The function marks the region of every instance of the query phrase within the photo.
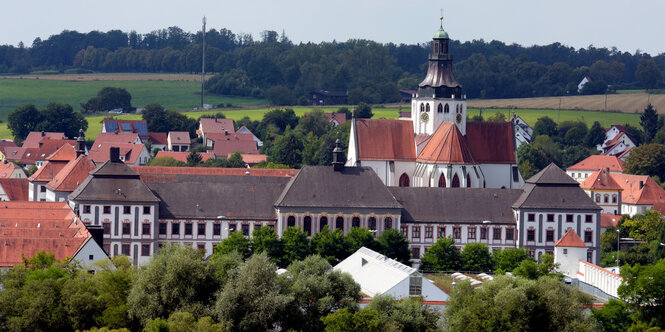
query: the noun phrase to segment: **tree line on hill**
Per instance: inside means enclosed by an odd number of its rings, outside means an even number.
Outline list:
[[[394,102],[400,100],[399,89],[415,89],[425,75],[431,42],[416,45],[394,44],[352,39],[345,42],[292,43],[284,32],[263,31],[258,41],[249,34],[236,34],[226,29],[212,29],[206,32],[206,69],[217,74],[206,83],[208,91],[219,94],[268,98],[275,104],[283,105],[306,104],[311,91],[349,91],[349,104]],[[462,43],[452,39],[450,49],[456,60],[454,69],[457,79],[464,87],[469,98],[496,98],[565,95],[578,94],[577,85],[586,75],[593,81],[580,92],[587,94],[604,93],[610,84],[612,89],[633,88],[654,88],[663,86],[662,73],[665,69],[665,54],[654,56],[637,51],[633,54],[612,49],[589,46],[577,50],[559,43],[527,47],[495,41],[476,40]],[[0,73],[18,73],[59,71],[136,72],[201,72],[201,32],[189,33],[175,26],[144,34],[118,31],[80,33],[67,30],[43,40],[37,37],[30,47],[5,45],[0,47]]]

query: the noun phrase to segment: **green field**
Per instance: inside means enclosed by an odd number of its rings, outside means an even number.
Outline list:
[[[561,110],[560,112],[556,110],[530,109],[516,109],[515,113],[524,119],[529,125],[533,126],[538,118],[545,116],[552,118],[555,122],[564,121],[583,121],[590,127],[594,121],[599,121],[602,126],[606,128],[613,124],[630,124],[639,127],[640,114],[630,113],[620,113],[592,111],[570,110]],[[507,119],[512,110],[504,109],[483,109],[482,116],[486,119],[497,112],[501,112],[505,114]],[[479,114],[479,109],[469,109],[467,113],[471,117]]]
[[[0,78],[0,120],[6,121],[7,115],[11,110],[29,103],[35,104],[40,109],[50,102],[59,102],[72,105],[75,111],[80,109],[80,103],[84,103],[97,94],[100,89],[106,86],[124,88],[132,95],[132,105],[139,107],[152,103],[159,103],[168,109],[188,110],[200,105],[200,83],[187,81],[168,81],[152,80],[104,81],[100,80],[86,81],[76,81],[32,79]],[[245,106],[266,105],[265,101],[251,98],[233,97],[206,94],[205,102],[214,105],[230,103],[234,106]]]

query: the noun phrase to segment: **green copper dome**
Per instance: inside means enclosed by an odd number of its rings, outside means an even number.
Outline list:
[[[436,39],[449,39],[449,37],[448,33],[444,31],[442,27],[435,33],[435,34],[433,38]]]

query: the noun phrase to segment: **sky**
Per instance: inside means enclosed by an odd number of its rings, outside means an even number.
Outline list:
[[[0,44],[17,45],[21,40],[28,47],[36,37],[45,39],[64,30],[87,32],[92,30],[107,31],[113,29],[143,33],[172,26],[191,32],[200,30],[202,17],[207,16],[208,28],[226,28],[235,33],[251,33],[256,40],[262,30],[284,31],[293,42],[345,41],[349,39],[367,39],[385,43],[389,42],[411,44],[428,42],[439,26],[440,9],[443,8],[444,26],[450,37],[464,42],[477,39],[494,40],[525,45],[544,45],[556,42],[577,48],[590,46],[614,48],[632,53],[638,50],[655,55],[665,52],[665,39],[661,36],[665,28],[665,1],[659,0],[446,0],[329,0],[325,1],[313,0],[187,0],[113,0],[65,0],[61,1],[45,0],[18,1],[4,0],[0,12]]]

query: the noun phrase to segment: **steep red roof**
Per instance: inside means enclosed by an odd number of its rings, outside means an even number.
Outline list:
[[[95,169],[94,163],[88,159],[88,157],[82,155],[66,164],[64,168],[59,172],[56,175],[50,182],[46,184],[47,188],[54,191],[63,191],[70,192],[75,190],[87,177],[91,171]]]
[[[187,162],[187,158],[190,153],[191,152],[181,152],[163,151],[159,151],[156,156],[156,158],[161,157],[170,157],[176,160],[181,161],[186,163]],[[212,153],[198,153],[201,155],[203,163],[204,162],[212,158],[214,158],[215,155]]]
[[[466,141],[475,161],[480,164],[516,164],[516,155],[511,122],[466,122]]]
[[[72,147],[75,146],[76,142],[75,140],[66,140],[48,139],[38,143],[39,147],[37,148],[30,148],[24,149],[24,153],[20,160],[20,162],[26,165],[34,165],[38,161],[46,161],[46,158],[55,152],[64,145],[67,144],[71,145]]]
[[[568,228],[568,229],[561,239],[560,239],[553,245],[556,247],[578,247],[585,248],[587,247],[580,237],[578,235],[572,228]]]
[[[68,162],[76,158],[76,150],[73,145],[68,144],[64,144],[57,150],[46,158],[46,160],[51,161],[61,161]]]
[[[12,162],[6,161],[0,162],[0,178],[11,178],[11,176],[14,172],[16,169],[20,168],[19,166]]]
[[[240,175],[261,176],[292,177],[300,171],[296,169],[283,169],[247,168],[223,168],[201,167],[169,167],[147,166],[130,166],[130,168],[140,175],[142,179],[151,175],[155,178],[161,175],[178,174],[205,175]],[[251,174],[246,174],[248,172]]]
[[[64,133],[60,132],[30,132],[26,138],[23,142],[22,147],[25,148],[39,148],[39,143],[44,140],[48,140],[52,139],[59,140],[65,139]]]
[[[665,203],[665,190],[656,183],[650,176],[644,175],[637,175],[613,173],[611,175],[618,185],[622,187],[623,191],[621,198],[622,203],[646,205],[649,204]]]
[[[148,138],[151,143],[152,141],[152,144],[160,144],[164,145],[168,144],[167,139],[167,133],[159,132],[149,132],[148,134]]]
[[[18,148],[18,147],[14,141],[9,139],[0,139],[0,152],[6,154],[6,149],[9,148]]]
[[[67,162],[59,161],[46,161],[33,175],[29,177],[29,181],[45,181],[47,182],[52,180],[57,174],[61,170],[66,166]]]
[[[623,162],[618,158],[614,156],[592,155],[574,165],[567,168],[567,170],[584,171],[597,171],[597,170],[609,168],[611,172],[615,172],[622,173],[624,169],[623,166]]]
[[[466,141],[457,127],[454,123],[446,121],[442,123],[431,137],[426,145],[422,150],[418,156],[417,161],[427,163],[450,164],[475,164],[474,159],[466,143]]]
[[[358,157],[362,160],[383,160],[412,161],[416,161],[416,152],[414,138],[413,123],[410,121],[386,119],[355,119],[356,140],[358,147]]]
[[[623,190],[621,186],[615,181],[609,172],[605,168],[595,172],[581,183],[580,186],[582,189],[599,190]]]
[[[235,133],[234,126],[234,121],[231,119],[225,119],[201,118],[199,121],[201,130],[205,133],[206,137],[212,133],[224,133],[226,132],[231,133]]]
[[[616,226],[617,222],[621,219],[621,215],[607,214],[601,214],[601,228],[617,227]]]
[[[15,178],[11,179],[0,179],[0,184],[7,195],[10,201],[28,201],[29,195],[29,184],[28,179],[24,178]]]
[[[96,144],[90,149],[88,157],[96,164],[100,164],[110,159],[110,147],[118,147],[120,151],[120,156],[124,158],[124,163],[129,164],[136,164],[141,153],[144,148],[144,144],[137,144],[115,143],[103,143],[99,144]]]

